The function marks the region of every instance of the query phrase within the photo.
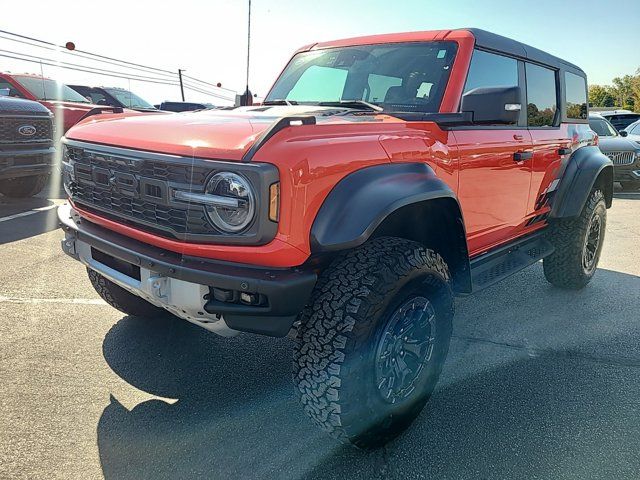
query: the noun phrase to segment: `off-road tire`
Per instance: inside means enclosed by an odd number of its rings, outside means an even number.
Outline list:
[[[320,428],[339,440],[366,449],[382,446],[405,430],[420,412],[433,392],[447,355],[451,334],[453,303],[448,266],[439,254],[417,243],[403,239],[386,237],[375,239],[336,258],[328,268],[321,273],[309,304],[302,313],[294,354],[294,383],[305,412]],[[408,397],[395,406],[385,402],[375,383],[376,347],[394,310],[418,294],[427,298],[435,310],[435,335],[431,329],[428,334],[434,337],[429,361],[424,364],[414,389]]]
[[[36,195],[42,191],[47,184],[49,179],[49,175],[39,175],[35,176],[20,177],[16,178],[0,180],[0,193],[9,198],[24,198]]]
[[[638,182],[620,182],[621,187],[623,192],[634,192],[639,190],[640,188],[640,183]]]
[[[89,278],[94,288],[103,300],[116,309],[128,315],[144,318],[152,318],[165,317],[171,315],[168,311],[155,306],[143,299],[129,292],[93,270],[87,268]]]
[[[555,286],[567,289],[581,289],[587,285],[595,273],[604,241],[606,226],[606,210],[605,197],[601,190],[593,189],[580,215],[573,218],[553,220],[550,224],[550,230],[549,239],[555,248],[555,252],[543,260],[543,268],[546,279]],[[592,269],[587,270],[583,265],[583,256],[585,247],[585,241],[594,215],[600,216],[601,226],[601,233],[596,253],[595,264]]]

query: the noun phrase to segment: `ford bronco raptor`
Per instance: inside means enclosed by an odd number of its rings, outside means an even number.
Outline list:
[[[224,336],[244,332],[276,336],[295,334],[293,382],[305,411],[318,426],[340,440],[365,448],[378,447],[402,432],[419,413],[434,390],[449,348],[455,296],[475,293],[542,259],[546,280],[566,290],[583,288],[595,274],[604,239],[607,208],[612,205],[612,162],[598,150],[596,134],[589,129],[586,74],[577,66],[518,42],[476,28],[373,36],[308,45],[295,53],[260,106],[171,115],[94,114],[70,130],[64,141],[64,181],[70,201],[58,211],[65,236],[62,249],[87,266],[90,281],[105,301],[126,314],[153,318],[164,310]]]
[[[6,197],[15,198],[27,197],[35,195],[41,191],[47,183],[54,159],[54,150],[53,141],[54,129],[52,115],[48,109],[37,102],[0,96],[0,193]]]

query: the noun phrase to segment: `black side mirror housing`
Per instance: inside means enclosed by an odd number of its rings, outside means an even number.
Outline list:
[[[517,124],[519,119],[522,108],[522,93],[520,87],[515,86],[511,87],[494,87],[478,88],[468,91],[462,98],[461,108],[462,112],[470,112],[473,118],[472,121],[475,124]]]
[[[622,130],[619,132],[620,136],[625,137],[629,136],[628,135],[628,132],[624,130]]]

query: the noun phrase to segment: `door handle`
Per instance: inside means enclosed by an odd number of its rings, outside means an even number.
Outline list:
[[[519,162],[531,159],[533,156],[533,152],[529,151],[525,152],[514,152],[513,157],[514,161]]]
[[[519,134],[514,134],[513,136],[514,140],[523,140],[524,138],[524,136]]]
[[[570,148],[563,148],[565,147],[558,149],[558,154],[562,156],[571,154],[572,153],[572,149]]]

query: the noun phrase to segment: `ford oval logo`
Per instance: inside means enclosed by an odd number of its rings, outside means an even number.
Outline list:
[[[27,136],[33,136],[36,132],[37,131],[35,126],[31,125],[23,125],[17,128],[17,130],[20,135]]]

